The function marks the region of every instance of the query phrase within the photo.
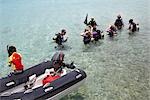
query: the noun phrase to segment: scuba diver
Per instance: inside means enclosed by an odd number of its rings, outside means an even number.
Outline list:
[[[92,34],[90,33],[92,32],[87,29],[85,29],[84,33],[80,35],[83,36],[83,41],[85,45],[90,43],[91,41],[92,35],[91,37]]]
[[[72,69],[76,68],[75,67],[74,62],[73,62],[70,64],[68,64],[64,63],[64,58],[65,54],[63,52],[59,51],[60,52],[56,52],[53,56],[51,60],[52,64],[53,69],[52,67],[50,70],[50,75],[47,75],[43,80],[43,85],[46,85],[44,84],[49,83],[61,77],[61,74],[63,74],[63,68],[66,67]]]
[[[93,28],[92,37],[94,40],[94,41],[98,41],[100,39],[104,39],[104,35],[102,34],[103,32],[104,31],[96,30],[96,28]]]
[[[107,32],[110,34],[107,34],[111,37],[113,37],[116,33],[117,35],[117,30],[115,26],[113,25],[112,25],[108,28]]]
[[[104,39],[104,34],[102,34],[103,32],[104,31],[96,30],[94,31],[93,32],[93,37],[95,41],[98,41],[100,39]]]
[[[55,35],[57,36],[52,39],[56,41],[55,42],[59,45],[57,46],[62,46],[63,48],[63,45],[62,44],[67,41],[68,37],[66,38],[65,39],[66,31],[65,29],[62,29],[60,33],[56,34]]]
[[[22,57],[20,53],[17,53],[16,47],[14,46],[7,46],[9,61],[9,66],[12,67],[13,71],[14,74],[18,74],[23,72],[24,68],[23,64],[22,63]]]
[[[121,17],[121,15],[118,15],[116,20],[114,24],[116,26],[118,30],[122,29],[122,28],[124,25],[123,21]]]
[[[93,16],[87,25],[90,25],[94,28],[96,28],[97,24],[94,18]]]
[[[131,20],[130,18],[129,23],[129,28],[128,29],[132,32],[139,31],[139,24],[134,23],[132,18]]]

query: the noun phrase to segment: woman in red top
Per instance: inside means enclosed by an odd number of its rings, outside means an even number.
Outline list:
[[[9,58],[9,66],[11,66],[13,70],[13,71],[19,73],[17,72],[22,72],[24,68],[23,64],[22,63],[22,58],[21,54],[17,53],[17,51],[15,47],[13,46],[9,46],[8,50]]]

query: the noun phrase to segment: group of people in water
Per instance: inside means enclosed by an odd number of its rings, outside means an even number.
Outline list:
[[[98,41],[99,39],[103,39],[104,37],[103,31],[97,29],[97,25],[98,26],[94,18],[92,17],[90,21],[88,23],[87,20],[87,15],[86,18],[84,22],[86,25],[87,26],[84,31],[81,35],[82,37],[83,35],[83,40],[84,44],[87,44],[91,42],[92,41]],[[24,68],[22,67],[24,67],[22,63],[21,62],[22,57],[21,54],[17,53],[16,47],[14,46],[7,46],[8,55],[9,59],[9,66],[12,66],[14,71],[14,72],[19,73],[17,72],[22,72]],[[115,35],[116,33],[117,35],[117,30],[121,30],[124,25],[121,15],[118,15],[116,20],[115,20],[114,24],[109,27],[107,31],[109,36],[111,36],[111,37]],[[62,44],[67,41],[68,37],[66,39],[65,35],[66,37],[66,30],[64,29],[62,29],[60,33],[56,34],[54,35],[56,35],[53,39],[59,46],[63,46]],[[137,24],[132,20],[134,19],[130,19],[129,21],[129,25],[128,29],[132,32],[140,31],[139,30],[139,24]],[[63,57],[62,58],[63,60]]]
[[[95,20],[93,16],[89,22],[88,23],[87,17],[88,19],[88,14],[85,19],[84,23],[86,26],[86,27],[83,33],[81,33],[81,35],[83,38],[83,42],[85,45],[90,43],[91,42],[95,41],[95,42],[99,40],[100,39],[104,39],[104,36],[103,31],[102,31],[98,29],[97,30],[97,26],[98,26],[96,21]],[[116,20],[115,20],[114,24],[109,26],[106,32],[108,32],[108,35],[111,37],[115,36],[116,34],[117,36],[117,30],[121,30],[124,25],[121,15],[118,15]],[[56,37],[52,39],[59,45],[57,46],[62,46],[63,48],[63,45],[62,44],[67,41],[67,38],[64,38],[65,34],[66,36],[66,30],[64,29],[62,29],[60,33],[56,34]],[[129,25],[128,30],[133,33],[133,32],[138,31],[139,31],[139,24],[137,24],[132,20],[134,19],[130,19],[129,21]]]
[[[111,37],[117,34],[117,30],[121,30],[122,28],[123,26],[124,28],[124,25],[121,15],[118,15],[116,21],[115,19],[114,25],[110,25],[110,26],[107,31],[109,34],[107,34]],[[129,21],[129,25],[128,30],[133,33],[137,31],[139,31],[139,24],[135,24],[137,23],[133,22],[133,19],[130,19]]]
[[[92,41],[98,41],[100,39],[104,39],[104,36],[103,31],[97,29],[97,25],[98,26],[93,16],[89,22],[87,22],[87,17],[84,23],[86,24],[86,27],[84,31],[81,35],[83,37],[83,41],[85,45],[90,43]],[[17,52],[17,50],[15,46],[7,46],[8,55],[9,59],[9,66],[11,66],[13,70],[13,74],[19,74],[23,72],[24,70],[24,65],[22,63],[22,58],[21,54]],[[51,60],[52,61],[53,69],[53,74],[52,76],[48,76],[44,78],[43,83],[44,84],[48,81],[44,81],[46,80],[53,76],[57,76],[55,77],[53,77],[53,79],[57,78],[60,76],[55,74],[57,73],[61,73],[64,66],[66,66],[68,68],[74,68],[73,63],[69,64],[64,63],[64,56],[63,52],[58,52],[56,53],[55,53]],[[117,30],[121,30],[124,25],[123,21],[120,15],[118,15],[116,20],[113,25],[110,26],[107,31],[109,36],[111,37],[117,34]],[[67,41],[68,38],[65,38],[66,34],[66,30],[64,29],[62,29],[60,33],[56,34],[54,35],[56,35],[53,39],[58,45],[63,47],[63,43]],[[134,19],[130,19],[129,22],[129,27],[128,29],[132,32],[140,31],[139,30],[139,24],[137,24],[132,20]]]
[[[87,20],[87,16],[86,19],[84,22],[85,25],[86,23],[86,27],[83,33],[81,33],[81,36],[83,36],[83,40],[84,44],[88,44],[92,41],[98,41],[99,39],[103,39],[104,38],[104,34],[103,33],[102,35],[103,31],[97,29],[97,25],[98,26],[94,18],[92,17],[90,21],[88,23]]]

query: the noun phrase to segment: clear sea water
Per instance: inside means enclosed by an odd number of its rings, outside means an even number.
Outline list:
[[[57,51],[54,47],[56,44],[52,42],[52,38],[56,32],[57,33],[63,28],[67,29],[67,33],[69,38],[68,42],[65,45],[65,49],[62,49],[65,54],[65,61],[68,62],[75,61],[79,68],[83,69],[87,74],[87,79],[84,85],[77,90],[71,93],[61,100],[150,100],[150,26],[150,9],[149,11],[150,0],[0,0],[0,77],[7,75],[11,70],[7,65],[7,54],[6,45],[15,45],[23,57],[23,62],[26,69],[45,60],[51,59],[52,55]],[[106,32],[104,32],[105,36],[105,40],[101,40],[96,44],[91,44],[87,47],[84,46],[80,34],[84,30],[85,26],[83,22],[87,13],[89,14],[89,17],[94,16],[96,20],[99,25],[98,28],[105,31],[108,26],[113,23],[119,13],[122,15],[125,26],[123,30],[119,32],[117,36],[113,38],[109,38]],[[140,32],[129,35],[127,29],[128,25],[128,21],[131,17],[140,24]]]

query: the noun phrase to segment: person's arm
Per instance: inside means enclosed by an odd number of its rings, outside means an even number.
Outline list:
[[[124,27],[124,23],[122,19],[121,20],[123,28]]]
[[[131,28],[131,24],[130,24],[128,29],[130,30]]]
[[[88,25],[86,26],[91,25],[91,21],[90,20],[87,24]]]
[[[12,61],[12,57],[11,55],[8,59],[8,66],[11,67]]]
[[[96,22],[95,20],[95,25],[98,26]]]
[[[115,26],[117,26],[117,18],[114,23]]]
[[[85,32],[81,33],[80,35],[84,37],[85,36]]]
[[[11,55],[8,60],[8,66],[12,68],[13,71],[17,70],[16,69],[14,64],[12,63],[12,59],[13,59]]]

